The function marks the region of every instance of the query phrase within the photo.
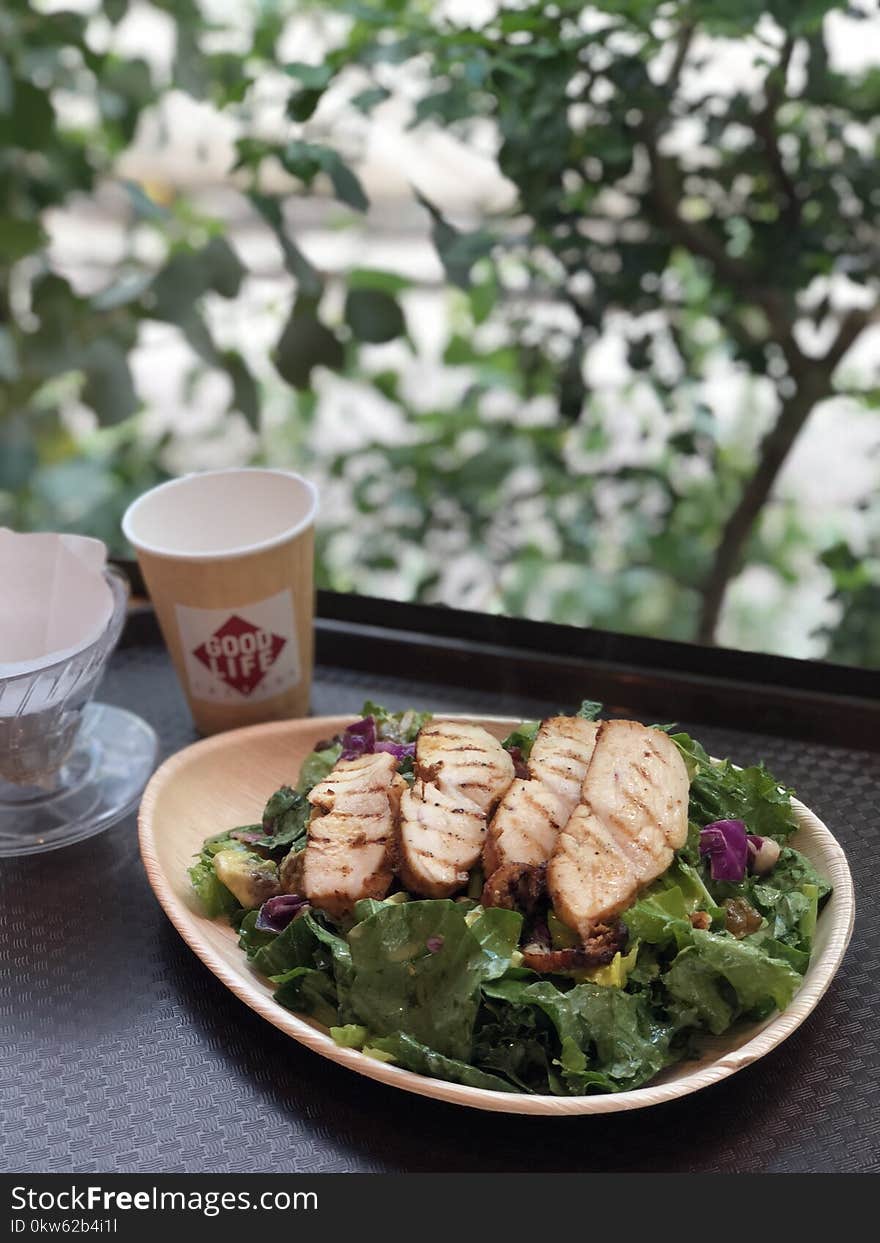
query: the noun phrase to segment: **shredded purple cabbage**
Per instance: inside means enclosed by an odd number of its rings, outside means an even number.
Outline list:
[[[710,863],[710,873],[713,880],[732,882],[737,883],[742,882],[745,876],[749,853],[746,825],[741,820],[719,820],[704,827],[700,832],[699,849],[701,856],[708,856]]]
[[[511,746],[507,748],[514,765],[514,771],[515,777],[523,779],[529,779],[531,774],[520,747],[516,746]]]
[[[299,912],[308,905],[308,901],[305,897],[289,894],[281,894],[265,901],[260,908],[254,927],[256,931],[282,932]]]
[[[371,715],[354,723],[346,728],[341,737],[342,747],[341,759],[348,760],[375,753],[377,740],[376,721]]]
[[[350,725],[341,736],[342,750],[340,759],[349,760],[380,752],[391,753],[398,761],[415,755],[415,743],[397,743],[379,739],[375,718],[368,716]]]
[[[405,743],[401,744],[383,740],[376,741],[374,752],[386,752],[392,754],[399,760],[409,757],[414,757],[415,753],[415,743]]]

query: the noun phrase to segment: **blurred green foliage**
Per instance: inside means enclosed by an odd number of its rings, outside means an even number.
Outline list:
[[[164,208],[130,183],[127,247],[108,286],[89,296],[77,293],[70,282],[51,267],[42,214],[93,194],[114,175],[115,162],[133,139],[140,116],[162,95],[146,62],[95,50],[90,14],[64,11],[42,13],[24,0],[8,0],[0,14],[0,430],[0,520],[17,526],[88,530],[119,546],[119,516],[132,496],[162,477],[160,444],[143,439],[131,421],[139,407],[128,359],[146,320],[175,324],[202,360],[230,376],[233,407],[256,425],[260,401],[254,380],[237,352],[216,348],[199,305],[207,292],[234,299],[244,273],[218,222],[197,216],[184,201]],[[199,8],[189,0],[159,0],[155,6],[173,15],[179,29],[175,81],[196,77],[220,95],[224,57],[200,54],[196,36],[208,28]],[[156,235],[166,258],[156,271],[135,256],[133,239],[138,228]],[[74,400],[95,414],[97,429],[74,439],[62,413]],[[104,18],[115,25],[127,14],[127,0],[103,5]],[[85,107],[88,123],[68,121],[66,104],[72,98]]]
[[[171,87],[209,101],[238,122],[236,176],[276,239],[296,291],[271,355],[276,373],[290,388],[291,436],[347,503],[324,511],[319,547],[319,581],[342,590],[379,591],[386,580],[397,594],[684,639],[713,637],[730,581],[744,564],[766,565],[786,582],[798,578],[808,540],[795,508],[771,497],[779,473],[816,402],[840,392],[874,402],[878,382],[849,376],[839,362],[877,316],[880,233],[877,222],[880,70],[847,77],[831,69],[826,41],[830,10],[868,18],[868,9],[813,0],[692,0],[505,4],[480,26],[446,16],[424,0],[333,4],[349,21],[319,64],[284,63],[277,51],[286,22],[302,5],[256,4],[247,56],[207,50],[216,30],[192,0],[156,0],[176,23],[177,45],[170,81],[157,84],[146,62],[96,50],[87,15],[37,13],[23,0],[6,0],[0,29],[0,522],[88,529],[115,544],[120,513],[130,497],[162,476],[163,446],[141,430],[128,358],[145,322],[175,325],[203,365],[229,377],[229,408],[262,433],[262,391],[241,353],[217,346],[203,309],[207,298],[236,299],[245,273],[221,226],[180,197],[164,206],[131,184],[128,238],[145,230],[161,242],[162,263],[146,264],[132,243],[108,287],[86,297],[51,268],[41,215],[106,183],[146,111]],[[344,299],[330,297],[330,278],[307,259],[266,187],[265,168],[277,163],[307,191],[320,188],[356,214],[369,206],[356,172],[310,123],[329,89],[366,115],[390,96],[393,72],[409,69],[424,83],[411,123],[464,135],[489,119],[497,136],[497,163],[516,193],[511,208],[465,229],[421,199],[448,283],[451,327],[443,362],[461,381],[453,401],[412,392],[403,370],[374,347],[399,341],[410,349],[406,279],[362,267],[347,274]],[[876,664],[880,656],[876,617],[880,567],[835,535],[823,558],[845,617],[828,650],[838,659]],[[344,373],[394,408],[401,432],[341,453],[311,432],[321,368]],[[720,350],[746,378],[773,382],[775,420],[757,445],[727,439],[704,395],[708,370]],[[707,36],[749,41],[758,84],[748,92],[700,75]],[[588,353],[621,314],[629,380],[613,394],[592,385]],[[287,84],[285,131],[271,140],[253,121],[252,95],[262,76],[280,69]],[[837,272],[861,292],[857,308],[843,311],[820,282]],[[62,412],[72,399],[95,413],[95,430],[74,435]],[[624,406],[643,452],[615,453]],[[801,324],[815,324],[828,342],[821,355],[801,347]],[[92,121],[67,123],[64,99],[89,99]],[[126,16],[126,0],[102,8],[111,26]]]

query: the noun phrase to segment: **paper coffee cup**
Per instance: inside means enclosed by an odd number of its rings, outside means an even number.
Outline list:
[[[289,471],[243,467],[184,476],[159,486],[132,502],[123,518],[123,532],[134,548],[164,636],[199,731],[210,733],[268,720],[302,716],[308,712],[313,658],[313,551],[317,492],[313,484]]]

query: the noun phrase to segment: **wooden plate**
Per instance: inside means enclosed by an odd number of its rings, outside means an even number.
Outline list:
[[[718,1038],[706,1037],[701,1057],[667,1069],[647,1087],[617,1094],[560,1098],[477,1089],[429,1078],[337,1046],[324,1028],[281,1007],[272,999],[272,987],[252,970],[237,945],[237,935],[229,926],[201,915],[186,872],[205,837],[253,820],[271,793],[283,783],[294,783],[301,763],[317,741],[339,732],[353,717],[333,717],[263,724],[225,733],[195,743],[167,760],[154,775],[144,793],[139,816],[140,850],[149,881],[164,910],[189,946],[233,993],[264,1018],[317,1053],[370,1078],[419,1094],[480,1109],[527,1114],[559,1115],[598,1114],[635,1109],[668,1101],[717,1083],[774,1049],[806,1019],[823,995],[839,967],[851,935],[855,912],[851,876],[843,851],[824,824],[801,803],[794,801],[799,827],[793,841],[835,888],[819,919],[812,961],[801,988],[788,1009],[759,1024],[741,1027]],[[515,722],[497,717],[479,721],[499,737],[504,737]]]

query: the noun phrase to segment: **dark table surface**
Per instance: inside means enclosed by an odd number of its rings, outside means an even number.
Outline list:
[[[353,1074],[309,1052],[259,1018],[227,991],[184,944],[152,896],[139,861],[134,817],[97,838],[65,850],[0,864],[0,1094],[3,1127],[0,1170],[19,1172],[658,1171],[875,1171],[880,1169],[880,1048],[880,929],[876,867],[880,813],[880,755],[708,727],[697,731],[709,750],[746,764],[762,757],[824,819],[849,854],[859,904],[855,933],[843,967],[816,1011],[796,1034],[761,1062],[704,1092],[657,1108],[603,1117],[549,1119],[480,1113],[405,1094]],[[558,709],[558,704],[319,667],[312,701],[316,715],[356,711],[366,694],[389,705],[536,716]],[[148,645],[117,651],[99,698],[137,710],[159,731],[163,758],[196,737],[164,650]]]

